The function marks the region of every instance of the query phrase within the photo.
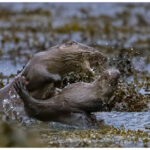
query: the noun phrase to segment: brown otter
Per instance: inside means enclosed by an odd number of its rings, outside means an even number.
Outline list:
[[[38,53],[34,55],[34,56],[26,66],[22,73],[22,75],[26,77],[26,78],[29,83],[27,86],[27,88],[33,97],[39,99],[45,99],[49,98],[53,96],[55,87],[60,87],[60,83],[62,80],[67,74],[68,73],[72,72],[77,73],[84,73],[88,75],[86,76],[91,76],[95,75],[91,68],[96,67],[100,69],[98,70],[102,70],[104,65],[98,65],[98,63],[104,63],[107,59],[99,52],[90,47],[81,44],[76,42],[71,42],[62,45],[53,47],[47,51]]]
[[[16,79],[16,83],[15,83],[14,87],[22,100],[23,100],[24,104],[25,110],[29,116],[43,121],[52,121],[61,122],[69,124],[73,124],[73,121],[72,114],[81,113],[85,115],[86,120],[92,120],[90,116],[91,112],[96,112],[101,110],[102,103],[109,103],[109,100],[116,88],[120,74],[119,70],[113,69],[109,69],[105,71],[104,71],[100,77],[93,82],[91,83],[80,82],[71,84],[67,86],[68,87],[62,89],[61,93],[51,98],[44,101],[33,98],[26,89],[26,86],[24,81],[22,78]],[[74,123],[77,123],[77,119],[76,121]]]
[[[105,66],[107,58],[93,48],[87,46],[76,42],[71,42],[53,47],[46,51],[35,54],[19,75],[20,76],[25,76],[25,77],[28,82],[27,88],[29,92],[34,98],[41,99],[45,99],[49,98],[53,96],[55,87],[60,87],[60,81],[65,77],[67,73],[73,72],[78,73],[84,73],[88,75],[86,76],[92,76],[93,74],[92,68],[94,67],[101,72]],[[0,96],[1,94],[0,100],[2,100],[7,97],[7,96],[9,92],[14,93],[14,91],[13,87],[14,81],[12,83],[0,90]]]

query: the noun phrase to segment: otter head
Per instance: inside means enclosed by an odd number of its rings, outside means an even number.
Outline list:
[[[81,66],[82,70],[84,70],[87,75],[95,76],[95,75],[100,73],[103,72],[107,65],[107,58],[99,52],[97,51],[92,52],[90,51],[86,51],[88,52],[83,52],[82,55],[81,59],[80,63],[81,61]]]
[[[93,70],[95,73],[96,74],[102,73],[105,69],[107,66],[107,57],[104,56],[104,55],[97,51],[93,52],[91,52],[88,57],[88,59],[90,66]]]
[[[95,82],[97,87],[98,87],[98,94],[102,101],[106,104],[108,104],[110,99],[117,87],[118,82],[120,75],[120,74],[119,70],[112,68],[110,69],[108,69],[102,73],[101,77]]]

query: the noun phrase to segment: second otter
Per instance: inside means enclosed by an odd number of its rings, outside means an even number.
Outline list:
[[[26,89],[25,83],[21,79],[17,79],[15,84],[14,86],[17,92],[23,101],[24,102],[24,106],[26,111],[29,116],[43,121],[53,121],[65,123],[70,124],[74,124],[70,121],[73,120],[71,114],[81,113],[85,115],[86,116],[86,120],[92,120],[90,117],[91,112],[96,112],[101,110],[102,103],[109,103],[109,100],[116,88],[120,74],[119,70],[113,69],[109,69],[103,72],[103,73],[98,79],[91,83],[88,83],[80,82],[72,84],[63,89],[62,88],[62,92],[55,96],[51,98],[44,101],[37,100],[31,96],[30,95]],[[74,123],[76,125],[77,119]]]

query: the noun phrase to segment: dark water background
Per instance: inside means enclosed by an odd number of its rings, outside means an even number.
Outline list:
[[[0,78],[1,82],[0,87],[2,87],[12,80],[22,69],[32,56],[37,52],[42,51],[52,46],[72,40],[83,43],[96,48],[111,59],[116,58],[121,53],[126,53],[136,73],[130,72],[126,77],[126,81],[130,82],[134,81],[135,87],[138,87],[138,93],[150,95],[150,14],[150,3],[0,3]],[[21,121],[22,127],[25,123],[25,128],[34,128],[41,132],[40,133],[41,141],[46,142],[45,146],[64,147],[114,147],[118,146],[129,147],[145,147],[150,146],[150,113],[148,108],[145,113],[144,109],[139,112],[117,112],[117,111],[97,113],[97,119],[104,119],[105,124],[113,127],[106,130],[106,134],[99,131],[86,130],[88,131],[65,130],[69,127],[64,127],[64,132],[62,131],[63,125],[37,122],[24,116],[22,123]],[[12,114],[9,113],[7,108],[5,114],[11,116],[12,120],[15,120]],[[11,107],[9,106],[9,109],[15,109]],[[18,108],[13,111],[16,111],[21,108]],[[100,138],[102,134],[104,138]],[[147,105],[149,106],[149,101]]]

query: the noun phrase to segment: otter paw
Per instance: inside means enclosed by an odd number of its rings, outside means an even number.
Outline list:
[[[19,96],[22,97],[24,95],[28,93],[26,87],[26,83],[24,78],[20,77],[16,79],[15,80],[14,87]]]

